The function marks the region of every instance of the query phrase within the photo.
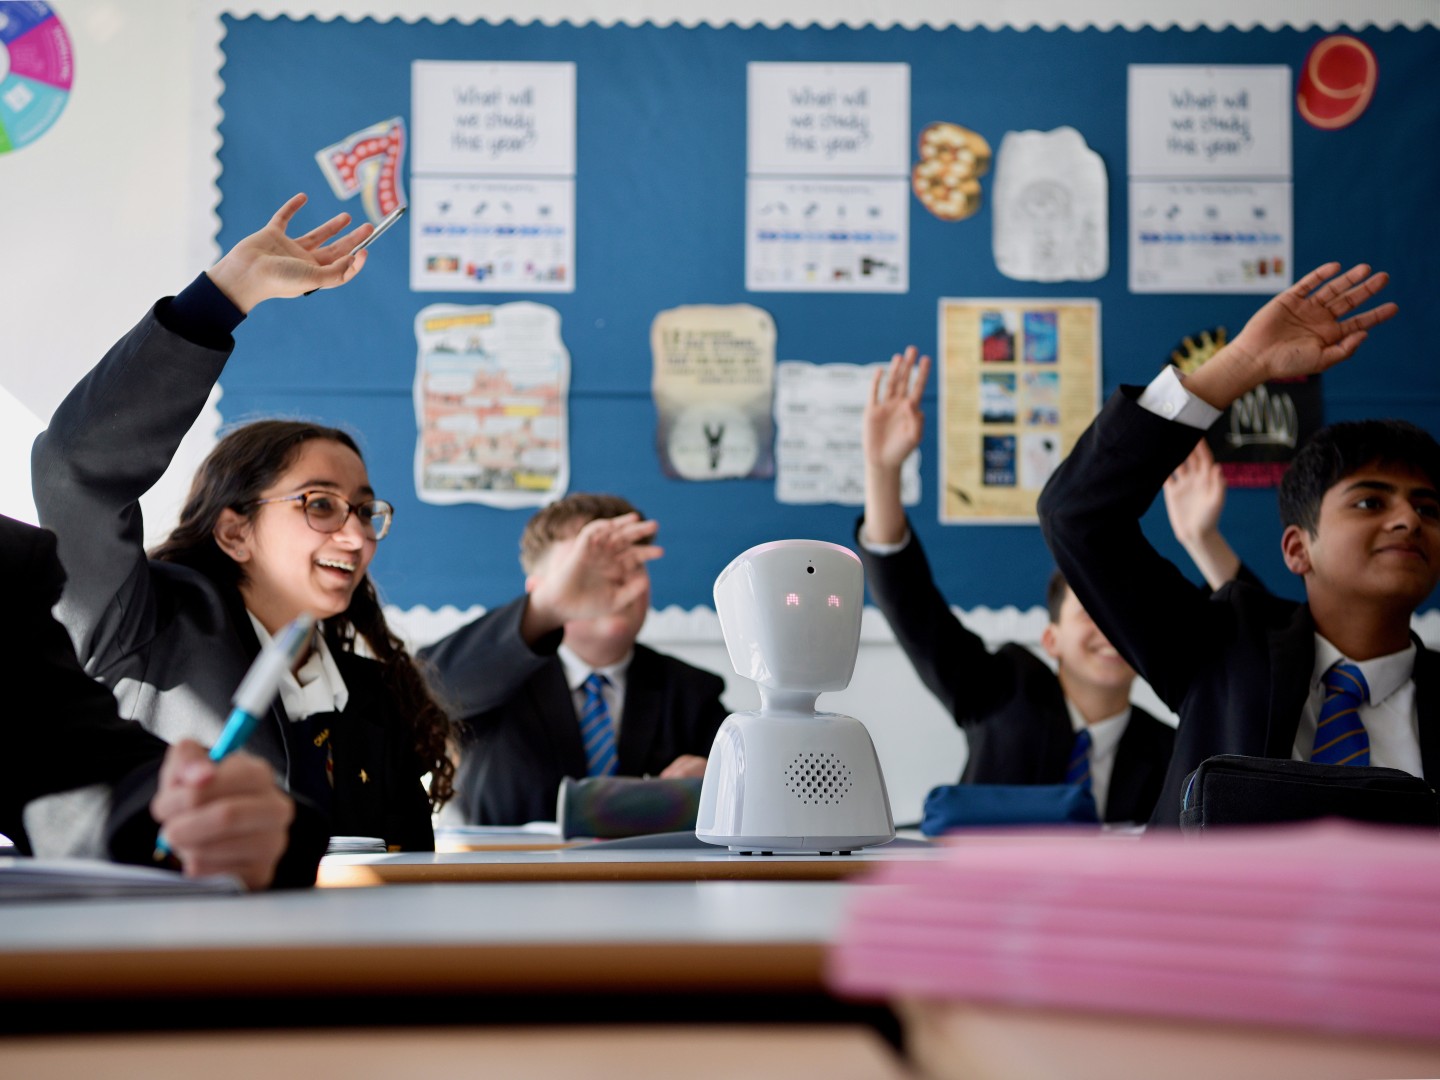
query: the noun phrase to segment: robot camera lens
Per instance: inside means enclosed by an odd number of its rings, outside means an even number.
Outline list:
[[[815,574],[815,569],[813,565],[807,567],[807,574]]]

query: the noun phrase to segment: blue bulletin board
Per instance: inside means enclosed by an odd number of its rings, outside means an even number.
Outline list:
[[[1149,380],[1182,336],[1218,324],[1236,332],[1262,298],[1242,295],[1134,295],[1127,290],[1126,82],[1129,63],[1300,65],[1322,31],[802,29],[333,21],[225,17],[218,244],[226,250],[297,190],[311,194],[300,229],[358,205],[335,199],[313,160],[316,150],[381,119],[410,116],[412,60],[571,61],[577,68],[576,290],[548,295],[411,292],[404,227],[377,243],[367,269],[345,289],[260,307],[238,333],[239,347],[222,379],[225,421],[272,414],[313,416],[359,432],[375,489],[398,507],[395,528],[378,553],[374,573],[387,601],[405,607],[504,603],[521,589],[517,539],[530,511],[422,504],[413,487],[415,314],[428,304],[534,300],[557,308],[570,358],[570,490],[619,491],[660,521],[666,556],[653,569],[655,607],[710,605],[714,575],[744,547],[788,535],[852,543],[855,508],[778,504],[772,479],[687,482],[663,476],[656,452],[649,327],[656,312],[679,305],[752,303],[772,313],[778,330],[777,359],[857,363],[880,361],[909,341],[934,354],[939,297],[1083,297],[1101,302],[1103,389]],[[1099,282],[1044,285],[1007,279],[994,268],[989,205],[965,222],[940,222],[911,198],[909,292],[902,294],[753,293],[745,291],[746,67],[748,61],[905,62],[911,71],[911,142],[927,122],[950,119],[982,134],[997,148],[1006,131],[1074,126],[1103,158],[1109,177],[1109,271]],[[1294,264],[1301,271],[1326,260],[1367,261],[1391,271],[1401,317],[1377,332],[1356,361],[1323,377],[1327,420],[1393,414],[1440,432],[1440,322],[1430,294],[1440,280],[1440,95],[1434,91],[1440,31],[1357,31],[1379,59],[1379,83],[1369,111],[1348,129],[1325,132],[1293,119]],[[942,526],[937,522],[937,410],[931,385],[922,466],[923,501],[910,513],[948,599],[964,607],[1039,604],[1051,561],[1036,526]],[[1273,490],[1233,491],[1222,525],[1240,553],[1277,592],[1298,595],[1280,561]],[[1185,565],[1157,505],[1146,525],[1163,552]]]

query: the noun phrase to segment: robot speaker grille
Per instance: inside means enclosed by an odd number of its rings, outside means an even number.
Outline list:
[[[784,774],[787,789],[805,805],[833,805],[845,797],[852,785],[851,772],[838,755],[830,752],[809,752],[798,754],[786,768]]]

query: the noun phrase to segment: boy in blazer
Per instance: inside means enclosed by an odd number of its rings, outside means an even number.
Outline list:
[[[1173,729],[1129,701],[1135,672],[1105,637],[1057,571],[1046,590],[1049,619],[1041,646],[1058,667],[1055,671],[1022,645],[1010,643],[993,652],[955,617],[935,584],[923,548],[909,528],[900,497],[900,467],[924,433],[920,402],[931,361],[912,347],[894,357],[887,373],[877,372],[864,412],[865,514],[857,526],[857,540],[872,595],[920,677],[966,732],[969,754],[961,782],[997,784],[1056,784],[1088,778],[1102,819],[1108,822],[1148,821],[1158,795],[1174,741]],[[1217,529],[1225,488],[1213,460],[1198,458],[1177,468],[1166,493],[1175,532],[1212,584],[1221,584],[1239,570],[1239,562]]]
[[[1138,521],[1168,473],[1226,406],[1265,381],[1316,374],[1350,357],[1374,326],[1395,315],[1394,303],[1352,315],[1389,280],[1361,264],[1342,274],[1333,262],[1318,268],[1262,306],[1233,341],[1187,378],[1169,367],[1147,388],[1123,387],[1114,395],[1042,492],[1041,524],[1059,565],[1101,628],[1180,717],[1176,748],[1152,821],[1175,826],[1182,806],[1184,778],[1211,755],[1225,753],[1390,766],[1432,779],[1440,777],[1440,659],[1411,636],[1410,618],[1440,580],[1440,448],[1428,433],[1400,421],[1345,422],[1322,430],[1300,451],[1281,484],[1282,552],[1287,568],[1304,580],[1305,604],[1276,598],[1242,578],[1208,598],[1197,596],[1145,540]],[[1358,686],[1354,742],[1337,747],[1326,701],[1341,676]]]
[[[651,602],[646,563],[662,553],[652,542],[658,524],[643,520],[628,502],[616,496],[575,493],[540,510],[527,525],[520,542],[527,594],[493,610],[421,652],[430,665],[437,691],[463,726],[456,802],[467,823],[509,825],[554,818],[561,779],[594,775],[701,777],[714,736],[727,713],[719,698],[725,686],[722,678],[636,643]]]

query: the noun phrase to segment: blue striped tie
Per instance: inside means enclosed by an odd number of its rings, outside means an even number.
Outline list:
[[[1366,766],[1370,764],[1370,741],[1359,712],[1361,704],[1368,700],[1369,688],[1360,669],[1349,662],[1339,661],[1326,671],[1322,679],[1327,694],[1321,705],[1311,762],[1324,764]]]
[[[580,721],[581,734],[587,761],[588,776],[606,776],[615,774],[617,766],[617,757],[614,727],[609,710],[601,690],[610,684],[608,678],[601,673],[593,673],[584,681],[585,699]]]
[[[1066,772],[1065,780],[1066,784],[1088,784],[1090,780],[1090,753],[1092,741],[1088,728],[1081,730],[1076,734]]]

